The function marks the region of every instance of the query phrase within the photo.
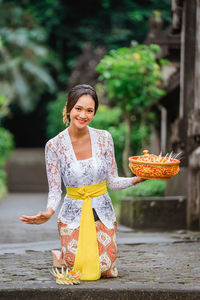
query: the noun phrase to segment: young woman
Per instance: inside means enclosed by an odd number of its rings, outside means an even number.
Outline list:
[[[118,272],[115,263],[117,255],[116,232],[117,225],[114,211],[110,197],[107,191],[107,186],[113,190],[123,189],[144,181],[144,179],[136,177],[130,178],[119,177],[115,160],[114,150],[112,137],[108,131],[93,128],[88,126],[95,115],[98,108],[98,98],[95,89],[89,85],[82,84],[74,87],[70,90],[66,104],[63,113],[63,121],[70,124],[68,127],[53,138],[48,141],[45,147],[45,154],[47,174],[49,186],[48,202],[46,212],[41,212],[34,216],[23,216],[19,219],[28,224],[41,224],[48,221],[56,210],[60,202],[62,193],[61,184],[61,178],[66,188],[66,195],[58,216],[58,229],[61,240],[62,251],[52,251],[55,267],[67,266],[83,273],[82,280],[96,280],[101,277],[117,277]]]

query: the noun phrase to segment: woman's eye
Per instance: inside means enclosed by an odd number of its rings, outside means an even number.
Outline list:
[[[94,111],[92,110],[88,110],[88,112],[92,113]]]
[[[80,110],[81,109],[77,107],[76,110]]]

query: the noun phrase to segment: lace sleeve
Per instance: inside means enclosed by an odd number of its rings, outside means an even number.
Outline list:
[[[52,142],[48,141],[45,146],[45,153],[46,169],[49,187],[48,199],[47,204],[47,208],[52,208],[55,212],[59,205],[61,198],[62,191],[61,186],[61,185],[60,165],[56,151],[54,151],[52,146]]]
[[[107,171],[107,183],[109,188],[113,190],[118,190],[127,188],[131,186],[133,186],[132,181],[133,181],[133,177],[125,178],[127,177],[119,177],[116,163],[115,159],[114,146],[112,137],[110,133],[108,131],[107,149],[105,154],[107,163],[108,170]]]

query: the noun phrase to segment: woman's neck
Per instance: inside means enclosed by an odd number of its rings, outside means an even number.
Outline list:
[[[70,137],[76,138],[80,138],[88,134],[88,130],[87,126],[81,129],[78,128],[73,126],[74,125],[70,125],[68,128],[68,131],[70,135]]]

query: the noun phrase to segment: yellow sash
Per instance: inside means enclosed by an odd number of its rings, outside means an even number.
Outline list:
[[[75,188],[66,188],[67,194],[70,198],[77,199],[84,199],[82,206],[80,225],[78,244],[75,260],[74,267],[75,272],[80,271],[83,275],[80,280],[98,280],[101,276],[99,258],[99,254],[95,222],[93,213],[92,209],[91,198],[101,196],[107,192],[106,182],[105,181],[98,184],[87,186]]]

